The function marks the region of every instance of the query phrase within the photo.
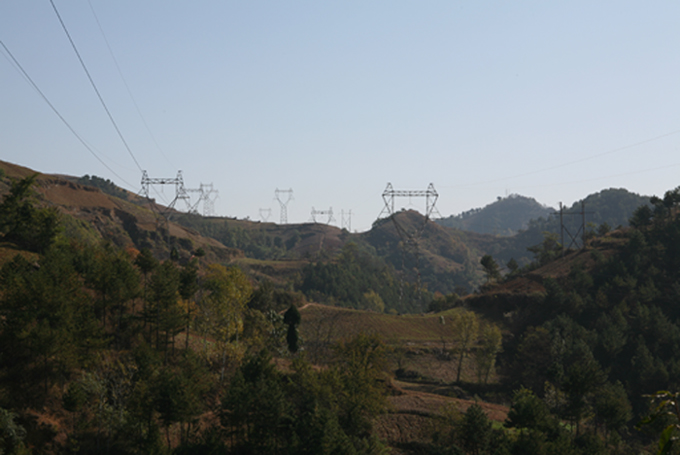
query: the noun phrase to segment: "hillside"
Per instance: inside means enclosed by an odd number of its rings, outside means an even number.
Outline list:
[[[145,204],[138,196],[130,194],[126,200],[104,193],[100,189],[76,183],[72,177],[54,175],[38,174],[36,181],[35,190],[42,205],[56,208],[62,216],[62,223],[65,236],[89,242],[97,242],[105,238],[121,248],[133,247],[139,250],[148,248],[159,258],[168,258],[174,248],[181,257],[188,258],[200,247],[206,252],[211,260],[226,260],[241,255],[239,251],[227,248],[216,240],[201,235],[174,222],[167,223],[157,213],[162,207]],[[7,177],[17,179],[24,178],[34,174],[30,169],[0,161],[0,168]],[[9,187],[6,179],[0,183],[0,194],[4,194]]]
[[[404,211],[396,214],[395,219],[407,233],[423,229],[417,243],[402,237],[390,219],[378,220],[369,232],[353,234],[333,226],[313,223],[281,225],[218,217],[209,218],[173,211],[170,223],[166,223],[156,212],[165,211],[164,207],[146,204],[137,196],[116,188],[112,183],[96,177],[82,178],[40,175],[37,187],[44,204],[57,207],[64,216],[63,224],[67,236],[95,241],[105,238],[120,246],[131,246],[137,249],[150,248],[157,257],[168,257],[174,248],[186,259],[199,247],[207,252],[210,258],[237,264],[258,281],[268,280],[276,285],[285,287],[292,283],[311,297],[327,302],[343,300],[337,290],[312,288],[302,285],[309,273],[316,273],[307,266],[337,261],[344,248],[351,243],[374,262],[373,270],[377,273],[382,262],[391,269],[389,281],[406,287],[406,292],[426,291],[432,293],[448,294],[455,291],[461,294],[472,291],[485,281],[479,261],[484,254],[491,254],[502,266],[513,258],[523,267],[534,259],[527,247],[541,243],[545,232],[559,232],[559,224],[555,216],[530,221],[528,227],[511,236],[501,236],[449,228],[433,222],[426,223],[422,215],[414,211]],[[606,190],[586,198],[587,220],[599,220],[611,226],[629,217],[638,202],[648,203],[649,199],[626,192],[625,190]],[[512,196],[491,204],[483,209],[469,212],[463,219],[471,220],[491,217],[496,220],[523,220],[532,213],[548,210],[533,200],[519,196]],[[368,284],[360,285],[351,302],[345,299],[344,305],[360,308],[361,296],[372,290],[379,293],[386,306],[399,312],[424,312],[431,296],[409,297],[413,303]],[[33,174],[31,170],[3,162],[0,166],[8,176],[16,178]],[[568,228],[574,233],[577,229],[574,217],[567,217]],[[88,185],[80,185],[78,181],[95,183],[109,193]],[[125,194],[124,200],[115,196]]]
[[[580,247],[582,243],[583,231],[582,227],[583,218],[581,214],[583,208],[585,212],[585,233],[587,237],[591,237],[598,233],[604,233],[615,228],[628,226],[628,221],[638,207],[650,205],[650,197],[637,195],[624,189],[606,189],[575,202],[569,207],[563,207],[564,236],[565,246]],[[553,233],[559,242],[562,234],[558,212],[554,210],[550,216],[530,220],[527,226],[512,236],[492,238],[488,236],[475,236],[469,235],[470,243],[478,250],[491,255],[503,264],[507,264],[512,258],[523,266],[528,264],[534,259],[532,254],[526,248],[541,243],[546,233]],[[571,235],[577,239],[573,245]]]
[[[596,454],[646,453],[658,438],[659,429],[633,430],[633,425],[650,412],[649,393],[680,389],[680,309],[680,187],[634,210],[632,227],[593,230],[580,250],[565,250],[549,235],[531,249],[537,261],[504,275],[479,276],[485,283],[466,296],[433,294],[427,286],[455,282],[477,265],[480,251],[468,245],[492,245],[494,237],[437,226],[411,210],[376,222],[372,231],[359,235],[317,224],[284,226],[234,220],[192,218],[198,229],[213,231],[232,243],[258,239],[260,259],[173,223],[151,226],[155,211],[136,204],[134,194],[121,199],[63,177],[42,175],[23,180],[31,171],[8,164],[1,169],[0,316],[0,412],[9,431],[0,435],[0,448],[21,453],[101,453],[102,446],[114,453],[272,453],[277,446],[291,453],[387,453],[404,454],[479,453]],[[197,244],[208,254],[189,258]]]
[[[471,289],[475,288],[481,278],[481,269],[478,264],[481,254],[472,246],[467,233],[446,228],[432,222],[427,222],[422,214],[412,210],[399,212],[394,215],[394,221],[390,218],[377,221],[371,230],[361,235],[361,240],[375,249],[377,255],[381,256],[396,269],[407,271],[409,281],[414,281],[418,278],[415,275],[418,268],[423,283],[432,292],[448,293],[453,292],[456,286]],[[421,229],[422,233],[414,236]],[[400,228],[395,227],[395,221]],[[400,229],[405,235],[400,234]]]

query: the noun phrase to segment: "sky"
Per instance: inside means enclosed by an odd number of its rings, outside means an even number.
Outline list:
[[[53,0],[2,0],[0,12],[0,159],[46,173],[99,176],[138,193],[143,170],[152,178],[174,178],[180,169],[187,189],[210,183],[220,193],[213,206],[217,215],[280,222],[280,205],[274,191],[293,189],[293,199],[287,203],[288,223],[310,222],[312,210],[333,211],[334,225],[361,232],[369,229],[385,207],[382,195],[389,182],[395,190],[426,190],[431,182],[438,193],[436,209],[443,217],[484,206],[510,194],[529,196],[548,206],[567,205],[605,188],[624,188],[643,195],[660,195],[680,184],[680,2],[594,1],[281,1]],[[394,207],[425,211],[425,198],[396,198]],[[152,196],[162,203],[174,199],[174,186],[153,186]]]

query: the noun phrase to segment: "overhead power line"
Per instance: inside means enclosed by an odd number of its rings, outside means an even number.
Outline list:
[[[88,0],[89,5],[93,15],[108,49],[113,61],[131,99],[146,129],[157,148],[166,161],[174,167],[176,167],[165,154],[162,148],[161,148],[146,121],[144,116],[141,111],[124,76],[104,31],[90,0]]]
[[[528,176],[537,174],[584,162],[614,153],[636,147],[671,136],[676,135],[680,133],[680,129],[679,129],[650,138],[595,154],[587,157],[555,165],[520,174],[502,177],[496,179],[484,181],[480,181],[467,184],[444,186],[447,188],[456,188],[490,184]]]
[[[69,41],[77,57],[102,105],[120,138],[141,173],[143,170],[133,153],[113,117],[88,70],[63,20],[53,0],[49,0]]]
[[[128,182],[119,175],[99,157],[81,136],[80,136],[40,89],[7,47],[0,39],[0,44],[9,56],[12,62],[20,73],[41,97],[71,132],[94,157],[107,169],[130,188],[134,188],[136,187]]]

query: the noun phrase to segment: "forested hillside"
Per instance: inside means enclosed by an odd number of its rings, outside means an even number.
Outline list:
[[[519,231],[527,228],[530,221],[541,218],[547,218],[554,209],[542,205],[534,199],[514,194],[504,198],[499,198],[494,202],[482,208],[478,208],[437,220],[437,223],[443,226],[484,234],[490,234],[502,236],[510,236],[515,234]]]
[[[563,216],[564,230],[561,229],[559,210],[551,210],[549,216],[529,220],[526,226],[511,237],[500,237],[493,239],[486,237],[477,237],[472,244],[482,251],[493,256],[503,264],[507,264],[513,258],[519,265],[527,265],[532,261],[533,253],[527,248],[540,244],[547,233],[553,234],[557,242],[564,236],[565,247],[579,248],[582,244],[583,237],[589,237],[608,232],[619,227],[626,227],[635,210],[641,206],[650,204],[650,198],[646,196],[641,196],[623,189],[608,189],[588,196],[581,201],[576,201],[569,207],[563,207]]]
[[[240,269],[207,262],[198,251],[190,261],[176,257],[159,262],[148,249],[118,248],[112,243],[88,244],[63,235],[57,210],[39,207],[32,187],[35,177],[12,181],[0,207],[3,259],[0,275],[0,443],[1,453],[118,453],[383,453],[385,447],[372,430],[373,417],[385,410],[384,345],[374,337],[363,335],[337,343],[324,370],[314,370],[304,356],[292,356],[300,348],[296,328],[300,321],[293,296],[257,289]],[[272,362],[272,356],[289,359],[288,373],[278,370]],[[288,308],[284,316],[276,311]]]
[[[275,226],[220,219],[193,220],[197,228],[235,239],[232,250],[187,228],[160,226],[141,230],[147,212],[99,192],[14,168],[0,176],[0,448],[4,453],[145,454],[241,453],[332,454],[624,454],[652,453],[663,429],[675,419],[667,413],[637,429],[635,425],[654,412],[649,395],[661,390],[680,390],[680,187],[633,210],[628,229],[592,228],[583,249],[567,250],[548,232],[529,250],[533,262],[501,273],[498,261],[481,246],[493,238],[428,224],[415,212],[400,212],[398,220],[379,220],[369,233],[357,236],[326,226],[308,224],[277,230]],[[403,247],[396,223],[403,229],[425,226],[419,241]],[[465,291],[460,277],[473,277],[482,284],[474,293]],[[262,259],[247,258],[248,238],[256,240]],[[670,426],[661,442],[672,444],[674,427]],[[135,214],[135,223],[126,220],[124,213]],[[451,286],[434,293],[433,285]]]

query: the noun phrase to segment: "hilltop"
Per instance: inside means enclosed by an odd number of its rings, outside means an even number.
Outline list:
[[[437,223],[443,226],[484,234],[490,234],[504,236],[511,236],[528,227],[531,220],[548,217],[555,210],[539,203],[535,199],[514,194],[504,198],[500,197],[494,202],[482,208],[478,208],[437,220]]]
[[[105,239],[122,248],[132,247],[140,250],[145,248],[150,249],[158,258],[168,258],[174,248],[181,257],[188,258],[198,249],[202,248],[212,260],[228,260],[242,254],[240,251],[228,248],[214,239],[201,236],[197,232],[173,222],[166,222],[158,213],[165,208],[154,204],[148,204],[141,198],[131,193],[124,199],[108,194],[98,188],[77,183],[77,179],[69,176],[37,174],[35,188],[41,204],[46,207],[53,207],[60,213],[65,236],[88,242],[98,242]],[[0,161],[0,168],[7,177],[15,179],[25,178],[38,173],[26,168]],[[7,179],[0,181],[0,193],[4,194],[9,188]]]
[[[56,207],[62,213],[65,235],[94,242],[106,239],[121,247],[148,248],[159,258],[167,258],[174,250],[186,260],[200,247],[210,259],[238,265],[257,281],[269,281],[280,287],[293,286],[326,302],[334,301],[360,309],[362,296],[372,290],[378,292],[386,308],[401,312],[424,312],[433,294],[468,293],[484,283],[483,271],[479,263],[482,256],[489,253],[503,266],[513,259],[522,267],[534,260],[527,247],[540,244],[546,232],[560,233],[557,217],[528,219],[550,210],[532,199],[514,195],[447,220],[465,221],[471,230],[447,227],[447,221],[427,222],[421,214],[411,210],[399,212],[391,219],[377,220],[370,231],[354,234],[334,226],[310,223],[281,225],[222,217],[205,217],[173,211],[118,188],[113,183],[94,176],[76,177],[39,174],[36,187],[43,204]],[[330,289],[311,284],[321,264],[340,264],[341,254],[350,244],[356,245],[357,253],[373,264],[363,274],[369,276],[390,276],[382,281],[404,287],[400,293],[426,292],[424,296],[405,301],[397,295],[375,289],[375,284],[349,284],[345,278],[336,278],[346,286],[356,287],[350,302],[338,288]],[[598,225],[614,227],[625,222],[639,204],[649,204],[649,199],[623,190],[609,189],[585,198],[589,233],[594,232]],[[492,220],[505,234],[520,228],[513,236],[473,232],[483,220]],[[7,163],[0,163],[7,176],[17,178],[31,175],[34,171]],[[567,217],[569,231],[576,232],[575,217]],[[581,205],[577,202],[567,210],[575,212]],[[322,273],[342,274],[337,268]],[[160,216],[161,212],[169,214],[169,222]],[[7,182],[2,182],[0,191],[6,191]],[[408,237],[418,231],[417,239]],[[395,227],[395,222],[402,227],[401,232]]]

